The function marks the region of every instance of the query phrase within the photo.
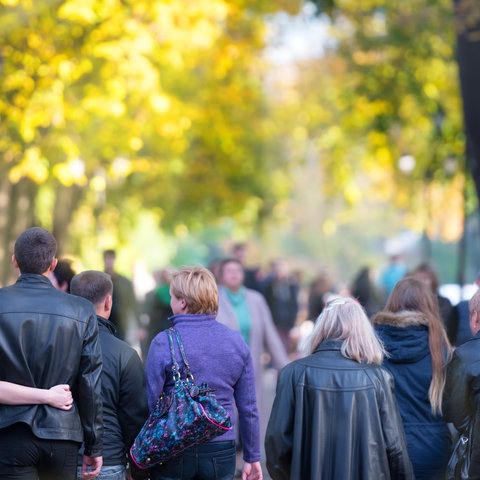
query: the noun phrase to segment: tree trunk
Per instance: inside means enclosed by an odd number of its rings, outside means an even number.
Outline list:
[[[480,204],[480,96],[478,95],[480,83],[480,20],[473,25],[467,25],[468,18],[473,12],[468,13],[468,5],[461,0],[455,0],[457,27],[457,58],[459,69],[461,91],[463,100],[464,126],[466,138],[466,152],[467,164],[473,176],[477,194]]]
[[[57,241],[57,255],[59,258],[69,252],[69,234],[68,227],[71,221],[73,215],[76,210],[82,194],[82,189],[75,185],[68,187],[66,187],[60,184],[59,185],[56,191],[56,198],[53,216],[53,227],[52,232]]]
[[[1,181],[0,190],[0,222],[1,227],[0,248],[0,285],[6,285],[13,282],[17,275],[11,263],[10,259],[16,239],[21,232],[34,225],[34,201],[38,188],[36,184],[28,179],[23,179],[15,184],[11,184],[5,176]]]

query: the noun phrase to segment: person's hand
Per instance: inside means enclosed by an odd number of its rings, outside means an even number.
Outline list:
[[[252,463],[244,462],[242,473],[242,480],[263,480],[263,475],[260,462],[254,462]]]
[[[56,408],[64,410],[68,410],[72,407],[73,401],[72,393],[71,393],[69,385],[65,385],[61,384],[50,388],[48,391],[48,396],[47,401],[48,405],[52,406]]]
[[[87,480],[97,477],[99,475],[103,462],[103,456],[98,457],[94,457],[83,455],[82,470],[82,479]]]

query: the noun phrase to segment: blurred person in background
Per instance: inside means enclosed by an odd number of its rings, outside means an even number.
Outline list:
[[[70,284],[73,277],[76,273],[73,268],[73,260],[67,259],[59,259],[55,268],[49,275],[49,278],[52,283],[54,287],[63,292],[70,293]]]
[[[327,298],[336,292],[335,284],[331,275],[326,271],[322,271],[311,281],[308,294],[308,313],[307,318],[313,321],[315,321],[321,313],[324,307]]]
[[[373,318],[375,330],[383,343],[388,354],[385,358],[383,364],[393,375],[395,382],[395,392],[404,426],[409,454],[417,480],[435,480],[443,477],[450,454],[451,436],[442,412],[442,399],[445,383],[445,367],[451,357],[452,350],[440,317],[437,300],[432,291],[426,284],[412,277],[406,277],[397,283],[387,301],[385,308]]]
[[[259,266],[253,267],[247,267],[245,264],[248,252],[248,247],[247,243],[243,242],[238,242],[233,244],[231,254],[232,257],[240,262],[243,268],[244,272],[244,283],[245,287],[255,290],[261,293],[264,293],[264,288],[261,269]]]
[[[401,253],[391,252],[388,258],[388,265],[381,271],[379,279],[379,286],[383,294],[383,299],[385,302],[392,291],[397,282],[407,275],[407,266],[404,258]]]
[[[287,365],[279,374],[276,394],[267,429],[265,444],[268,470],[273,480],[302,480],[325,479],[345,480],[386,479],[413,479],[412,467],[408,455],[402,423],[394,393],[394,383],[391,375],[380,366],[384,355],[384,350],[361,306],[352,298],[337,298],[326,305],[305,345],[306,356]]]
[[[446,331],[451,344],[454,344],[456,327],[458,323],[456,316],[457,316],[457,312],[452,305],[449,299],[443,296],[438,292],[439,284],[439,279],[435,270],[431,264],[427,262],[422,262],[412,271],[411,276],[424,283],[433,293],[437,300],[441,319]]]
[[[169,317],[173,314],[170,304],[171,297],[169,291],[172,272],[172,268],[163,268],[154,271],[153,275],[156,285],[154,289],[146,294],[143,306],[143,314],[147,319],[147,335],[145,349],[145,358],[150,344],[154,337],[160,332],[170,327]]]
[[[114,292],[112,309],[110,317],[110,321],[115,325],[117,337],[131,344],[135,344],[138,340],[137,336],[138,334],[139,321],[138,316],[139,308],[135,294],[132,281],[119,273],[115,269],[116,251],[111,249],[103,251],[104,268],[104,272],[110,275],[113,283]]]
[[[360,269],[354,278],[350,286],[350,293],[363,307],[368,317],[370,318],[380,310],[380,296],[372,279],[370,267],[366,266]]]
[[[266,366],[264,352],[268,353],[272,364],[278,370],[287,364],[288,357],[273,322],[269,308],[263,296],[258,292],[244,287],[243,282],[244,277],[242,264],[237,260],[232,258],[223,260],[221,268],[221,284],[219,288],[219,305],[217,319],[220,322],[241,333],[243,339],[249,347],[251,352],[253,363],[257,401],[261,414],[264,410],[264,375]],[[263,438],[266,423],[261,415],[260,431]]]
[[[270,309],[273,321],[276,327],[285,349],[288,354],[292,353],[292,342],[290,336],[291,330],[295,325],[299,308],[298,301],[299,285],[290,274],[289,267],[286,261],[281,259],[277,259],[271,263],[271,274],[265,284],[264,293],[265,299]]]

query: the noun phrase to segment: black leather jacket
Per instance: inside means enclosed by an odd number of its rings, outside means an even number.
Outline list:
[[[470,450],[471,454],[469,473],[469,479],[480,479],[480,332],[474,337],[455,349],[452,359],[447,368],[447,376],[444,394],[444,414],[447,421],[452,423],[460,432],[468,435],[470,423],[473,427]]]
[[[341,355],[339,341],[328,341],[322,343],[314,354],[295,361],[283,368],[279,376],[276,395],[267,429],[265,444],[268,470],[274,480],[361,480],[414,479],[412,468],[408,455],[402,423],[393,390],[393,380],[390,374],[380,366],[360,364]]]
[[[49,388],[57,384],[70,384],[75,401],[73,408],[67,411],[56,409],[47,405],[0,405],[0,429],[18,423],[28,424],[38,438],[81,442],[85,440],[85,454],[96,457],[102,455],[102,403],[100,393],[100,375],[102,366],[96,317],[91,303],[84,299],[58,291],[52,285],[47,277],[34,274],[22,274],[14,285],[0,289],[0,380],[8,381],[37,388]]]

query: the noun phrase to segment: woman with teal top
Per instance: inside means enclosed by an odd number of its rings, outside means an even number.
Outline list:
[[[288,358],[283,345],[273,322],[269,308],[263,296],[258,292],[243,286],[244,271],[241,263],[235,259],[227,259],[221,262],[220,273],[219,302],[218,321],[240,332],[250,349],[253,361],[258,408],[261,413],[263,409],[263,375],[265,367],[262,361],[262,356],[265,351],[270,355],[273,366],[278,370],[288,363]],[[260,427],[262,434],[266,426],[265,420]]]

